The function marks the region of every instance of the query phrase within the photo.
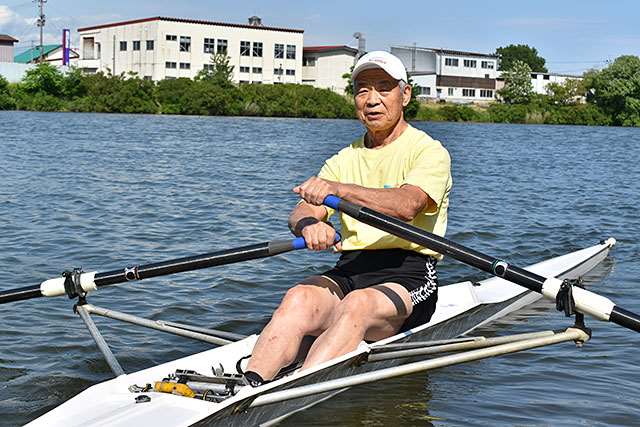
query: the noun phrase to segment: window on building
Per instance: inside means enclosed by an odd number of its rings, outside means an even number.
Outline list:
[[[177,36],[175,35],[171,35],[167,34],[166,37],[166,41],[177,41]]]
[[[250,56],[251,52],[251,43],[248,41],[241,41],[240,44],[240,55],[243,56]]]
[[[177,63],[175,62],[165,62],[165,68],[170,69],[176,69],[177,65]]]
[[[284,57],[284,44],[275,44],[274,47],[274,58],[278,58],[283,59]]]
[[[474,89],[462,89],[462,93],[463,97],[475,97],[476,90]]]
[[[260,81],[252,81],[252,84],[262,84],[262,82]]]
[[[448,96],[454,96],[454,88],[448,88]]]
[[[173,80],[177,78],[172,76],[171,76],[167,76],[166,75],[165,80]]]
[[[464,63],[464,67],[469,68],[476,68],[477,66],[477,62],[476,60],[472,60],[466,59],[462,62]]]
[[[191,46],[191,37],[189,36],[180,36],[180,52],[190,52]]]
[[[180,62],[179,67],[180,65],[180,69],[188,70],[191,69],[191,65],[190,63],[186,63]]]
[[[417,95],[425,96],[429,96],[431,93],[431,89],[430,87],[426,87],[418,86],[417,89]]]
[[[148,81],[152,80],[152,76],[146,75],[143,78],[143,79]]]
[[[480,97],[485,98],[493,98],[493,90],[480,89]]]
[[[208,71],[214,71],[214,65],[212,64],[204,64],[203,69],[203,70]]]
[[[140,41],[133,41],[132,44],[132,50],[135,51],[139,51],[141,46],[141,45]]]
[[[120,41],[119,46],[120,44],[120,51],[126,51],[127,49],[127,42],[125,41]]]
[[[213,38],[204,38],[204,53],[213,54],[215,51],[215,39]]]
[[[286,75],[290,76],[294,76],[295,74],[295,70],[293,69],[287,69],[286,71]]]
[[[294,45],[287,45],[286,56],[287,59],[295,59],[296,57],[296,46]]]
[[[481,68],[486,69],[494,69],[494,61],[481,61]]]
[[[219,54],[227,54],[228,46],[228,41],[225,39],[218,39],[217,44],[217,51],[215,51]]]
[[[447,66],[458,67],[459,65],[459,59],[457,58],[445,58],[445,65]]]
[[[253,45],[253,49],[252,53],[254,57],[262,57],[263,55],[263,43],[261,42],[254,42]]]
[[[283,71],[285,71],[281,68],[274,68],[274,75],[283,75]]]
[[[250,71],[250,67],[246,66],[240,66],[239,69],[240,73],[249,73]]]
[[[154,40],[147,40],[146,43],[146,50],[154,50]]]
[[[247,80],[239,80],[239,84],[248,84],[251,83]]]
[[[252,70],[253,73],[258,74],[262,74],[262,67],[253,67]]]
[[[531,75],[531,79],[537,79],[538,75],[534,73],[532,74]]]
[[[551,77],[547,74],[546,74],[544,75],[543,76],[543,80],[549,80],[550,78]]]
[[[307,66],[312,67],[316,66],[316,58],[314,57],[303,57],[303,66]]]

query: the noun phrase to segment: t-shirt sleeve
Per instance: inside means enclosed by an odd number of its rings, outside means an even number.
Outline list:
[[[436,204],[435,208],[424,213],[431,214],[436,213],[445,196],[450,189],[451,183],[451,161],[448,151],[437,141],[430,141],[418,154],[411,169],[405,179],[403,183],[416,186],[422,189]]]

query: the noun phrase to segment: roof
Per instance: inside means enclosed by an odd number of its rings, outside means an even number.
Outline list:
[[[38,45],[25,51],[19,54],[14,57],[14,62],[19,63],[27,63],[31,62],[36,59],[40,57],[40,49]],[[43,52],[44,56],[46,56],[57,49],[61,48],[63,46],[60,44],[51,44],[49,45],[43,45]]]
[[[0,41],[6,41],[16,43],[18,42],[18,40],[8,35],[4,34],[0,34]]]
[[[110,23],[87,27],[79,28],[78,32],[128,25],[156,21],[162,21],[183,23],[204,25],[221,26],[262,30],[299,33],[303,33],[305,30],[276,27],[260,26],[255,25],[230,23],[211,21],[179,18],[156,16],[157,17],[144,18]]]
[[[303,46],[303,53],[318,53],[345,50],[351,53],[355,54],[359,51],[352,47],[344,45],[327,45],[323,46]]]
[[[408,46],[395,46],[391,48],[414,50],[412,49],[427,51],[435,52],[447,55],[469,56],[476,57],[481,57],[492,58],[496,59],[500,57],[494,54],[490,54],[474,52],[453,50],[450,49],[436,48],[418,47]]]

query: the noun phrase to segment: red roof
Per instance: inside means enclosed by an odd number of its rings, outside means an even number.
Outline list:
[[[18,40],[8,35],[4,34],[0,34],[0,41],[6,41],[16,43],[18,42]]]
[[[106,28],[155,21],[163,21],[194,24],[209,25],[254,29],[286,32],[303,33],[305,30],[284,28],[276,27],[260,26],[245,24],[239,24],[200,20],[166,17],[158,16],[156,17],[144,18],[132,20],[110,23],[87,27],[79,28],[79,32]]]
[[[303,53],[317,53],[333,51],[342,50],[346,50],[353,53],[357,53],[358,50],[349,46],[343,45],[326,45],[324,46],[307,46],[303,47]]]

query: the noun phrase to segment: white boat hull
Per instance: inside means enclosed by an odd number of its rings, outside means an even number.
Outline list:
[[[93,386],[28,424],[33,427],[116,426],[148,425],[159,426],[232,426],[271,425],[296,412],[314,405],[338,393],[334,391],[261,407],[248,408],[249,403],[258,395],[347,376],[396,365],[398,361],[358,364],[376,346],[399,342],[437,340],[455,338],[491,321],[504,316],[541,298],[541,296],[500,278],[490,278],[479,283],[465,282],[440,287],[437,311],[429,323],[370,345],[362,343],[357,350],[309,370],[288,376],[254,389],[250,393],[230,398],[219,404],[170,394],[152,392],[144,393],[152,399],[144,403],[135,403],[136,394],[129,392],[128,386],[152,384],[178,369],[193,370],[205,375],[210,374],[213,366],[221,363],[226,372],[235,372],[235,366],[238,359],[251,353],[257,337],[253,335],[240,341],[119,377]],[[610,240],[601,244],[532,265],[526,269],[547,277],[576,278],[585,274],[606,257],[614,241]]]

